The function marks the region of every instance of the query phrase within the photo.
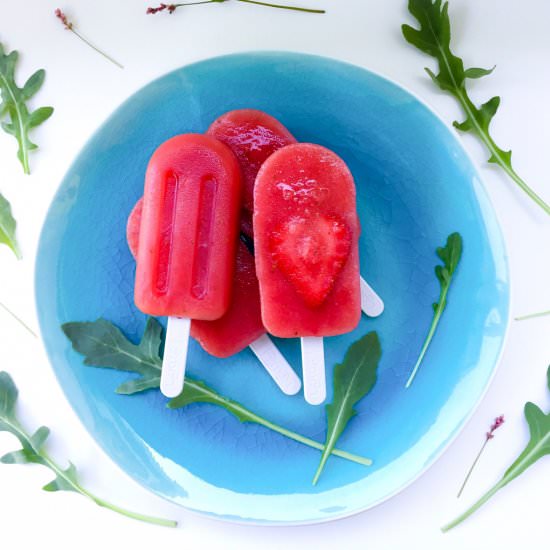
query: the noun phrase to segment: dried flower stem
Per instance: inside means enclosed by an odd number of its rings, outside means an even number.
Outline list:
[[[161,11],[167,10],[171,14],[179,7],[213,3],[222,3],[229,0],[202,0],[194,2],[173,4],[166,4],[162,3],[157,7],[148,7],[146,13],[149,14],[155,14]],[[325,13],[325,10],[321,10],[292,6],[283,5],[258,1],[256,0],[235,0],[239,2],[248,3],[272,8],[281,9],[311,13],[321,14]]]
[[[516,317],[515,320],[519,321],[540,317],[550,315],[550,310],[546,311],[544,311],[530,314],[522,316]]]
[[[38,338],[37,334],[19,317],[12,311],[6,306],[4,304],[0,302],[0,308],[1,308],[13,318],[23,327],[33,336],[36,338]]]
[[[494,436],[494,431],[500,427],[504,422],[504,415],[499,415],[501,416],[497,417],[491,426],[490,431],[486,433],[485,441],[481,447],[466,476],[463,482],[457,495],[457,499],[460,497],[470,477],[482,454],[487,444]]]
[[[117,66],[122,69],[124,68],[123,65],[98,48],[87,39],[74,28],[74,24],[68,20],[65,14],[58,8],[55,12],[56,17],[60,19],[64,26],[66,30],[70,31],[86,44],[98,53]]]
[[[310,13],[316,13],[321,14],[325,13],[325,10],[320,10],[304,8],[300,7],[288,6],[270,3],[267,3],[254,0],[238,0],[236,1],[253,4],[280,9],[284,9],[303,12]]]
[[[84,42],[93,49],[100,54],[117,66],[122,69],[124,68],[122,64],[115,60],[103,51],[96,47],[83,36],[73,28],[72,27],[71,31]]]

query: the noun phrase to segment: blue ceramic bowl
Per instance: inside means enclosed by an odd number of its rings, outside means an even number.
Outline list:
[[[88,430],[114,461],[143,486],[187,508],[235,521],[281,524],[325,521],[364,510],[398,492],[429,466],[456,435],[484,393],[497,363],[508,323],[509,283],[505,250],[497,221],[474,166],[451,130],[423,103],[394,83],[361,68],[325,58],[291,53],[251,53],[220,57],[181,68],[149,84],[121,105],[92,137],[68,171],[51,206],[42,233],[36,267],[36,298],[41,328],[53,368],[69,400]],[[244,424],[217,406],[197,403],[180,410],[167,410],[165,398],[156,389],[132,396],[116,395],[114,389],[131,375],[85,366],[60,329],[60,323],[106,317],[135,339],[142,334],[145,318],[133,304],[134,263],[125,241],[126,218],[142,192],[145,167],[152,152],[163,141],[178,133],[202,132],[223,112],[239,108],[257,108],[276,116],[299,140],[318,143],[333,149],[347,162],[355,177],[362,230],[360,249],[362,274],[384,298],[387,310],[378,319],[363,318],[355,332],[325,340],[328,377],[351,343],[371,329],[379,332],[383,350],[379,378],[373,391],[357,406],[358,414],[349,424],[337,446],[375,460],[371,468],[331,457],[317,487],[310,484],[321,454],[258,425]],[[188,372],[269,419],[322,442],[326,430],[325,409],[305,404],[303,395],[283,396],[249,350],[225,360],[213,359],[193,341],[190,346]],[[411,389],[403,387],[428,329],[439,287],[434,275],[435,251],[454,230],[463,235],[464,252],[441,324]],[[299,341],[278,339],[277,344],[300,375]]]

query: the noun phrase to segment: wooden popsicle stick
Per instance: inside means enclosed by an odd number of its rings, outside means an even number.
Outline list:
[[[162,394],[169,398],[173,398],[179,395],[183,391],[191,320],[187,318],[169,317],[167,326],[164,353],[161,373],[160,388]]]
[[[323,337],[301,337],[301,343],[302,363],[304,390],[305,401],[313,405],[317,405],[322,403],[326,398],[326,382]]]
[[[360,278],[361,300],[361,308],[365,314],[370,317],[378,317],[384,310],[384,302],[366,281],[363,277]]]
[[[293,395],[299,392],[301,388],[301,380],[286,360],[277,347],[267,334],[264,334],[249,345],[250,348],[282,391],[288,395]]]

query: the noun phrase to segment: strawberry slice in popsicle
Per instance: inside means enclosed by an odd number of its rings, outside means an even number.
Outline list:
[[[253,192],[256,176],[260,168],[267,158],[277,150],[286,145],[295,143],[296,139],[292,135],[278,120],[263,111],[251,109],[241,109],[228,112],[222,115],[213,122],[206,133],[212,136],[229,146],[237,158],[243,175],[244,195],[244,207],[250,211],[253,211]]]
[[[225,358],[237,353],[249,346],[284,393],[292,395],[301,389],[301,381],[274,344],[267,335],[261,319],[259,288],[255,270],[254,258],[244,243],[240,242],[237,249],[236,266],[233,283],[231,303],[226,313],[217,320],[207,321],[194,319],[191,323],[190,333],[209,354],[221,358]],[[138,248],[143,199],[139,199],[127,220],[127,242],[132,254],[135,258]],[[250,223],[245,215],[244,221],[241,217],[241,232],[250,230]]]
[[[161,390],[168,398],[178,395],[183,387],[190,319],[218,319],[228,310],[230,302],[237,244],[242,190],[240,170],[236,158],[228,147],[212,137],[195,134],[186,134],[171,138],[158,147],[151,158],[146,171],[142,217],[140,226],[134,294],[135,305],[146,314],[169,316],[161,378]]]
[[[360,229],[356,211],[355,188],[352,175],[343,160],[330,150],[318,145],[304,143],[289,145],[275,152],[260,169],[255,183],[253,224],[255,239],[255,260],[260,287],[262,318],[267,331],[279,337],[301,337],[305,397],[309,403],[318,404],[325,400],[326,394],[322,337],[336,335],[351,331],[357,326],[361,313],[361,304],[358,244]]]

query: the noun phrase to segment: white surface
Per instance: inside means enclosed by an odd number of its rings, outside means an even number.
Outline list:
[[[304,390],[304,397],[307,402],[312,405],[319,405],[325,401],[326,397],[326,379],[323,337],[313,337],[309,336],[301,338],[301,349],[302,371]]]
[[[545,372],[550,360],[550,317],[513,323],[498,372],[486,396],[463,432],[433,467],[405,491],[376,508],[351,518],[317,526],[286,528],[250,527],[223,523],[192,514],[146,492],[117,468],[102,452],[81,425],[64,398],[39,343],[0,310],[2,334],[1,367],[12,374],[21,391],[20,413],[28,428],[44,424],[52,428],[51,453],[62,462],[70,458],[78,467],[85,486],[100,496],[137,511],[180,520],[178,531],[139,523],[100,508],[80,496],[67,493],[48,494],[39,489],[51,476],[40,467],[0,465],[0,528],[2,548],[29,548],[41,545],[62,549],[115,548],[126,542],[129,548],[254,549],[300,548],[493,550],[548,547],[548,489],[550,482],[550,457],[542,460],[507,487],[461,527],[443,536],[438,530],[499,477],[524,446],[528,437],[522,409],[528,399],[550,411],[550,395],[545,386]],[[319,16],[272,10],[231,2],[183,9],[173,15],[144,16],[147,1],[121,0],[72,1],[61,5],[86,35],[127,67],[123,71],[105,61],[66,31],[52,15],[58,4],[47,0],[1,1],[0,40],[8,47],[22,52],[18,74],[20,83],[37,68],[46,67],[48,80],[32,104],[56,106],[55,116],[32,134],[41,150],[31,156],[32,176],[25,178],[16,159],[13,138],[0,131],[0,189],[11,201],[20,224],[18,234],[25,259],[18,263],[7,248],[0,246],[0,299],[36,328],[33,291],[33,264],[38,236],[45,211],[68,165],[95,128],[130,94],[156,76],[186,63],[219,54],[256,49],[287,49],[331,56],[377,70],[414,90],[450,122],[460,114],[452,99],[437,91],[421,69],[433,62],[403,41],[399,24],[409,20],[404,0],[301,0],[302,5],[326,6],[330,13]],[[474,99],[484,101],[499,93],[503,101],[492,126],[497,143],[513,150],[516,170],[549,202],[550,178],[547,161],[550,148],[549,3],[545,0],[518,2],[510,0],[450,0],[456,50],[471,66],[498,66],[492,76],[471,83]],[[471,136],[464,136],[463,143],[477,161],[501,223],[508,246],[513,280],[513,314],[518,315],[550,308],[550,220],[533,207],[503,174],[485,163],[487,154]],[[493,418],[503,412],[507,421],[490,443],[459,502],[456,492]],[[0,433],[0,454],[14,449],[14,442],[9,435]]]
[[[169,317],[167,324],[164,353],[161,373],[160,388],[161,392],[167,397],[172,398],[177,397],[183,389],[187,360],[188,343],[189,339],[191,320],[187,318]]]
[[[299,392],[301,388],[301,380],[274,343],[267,334],[263,334],[253,342],[249,346],[258,359],[282,391],[288,395],[293,395]]]
[[[367,282],[363,277],[360,278],[361,298],[361,308],[364,314],[370,317],[376,317],[382,314],[384,308],[384,304],[381,298]]]

